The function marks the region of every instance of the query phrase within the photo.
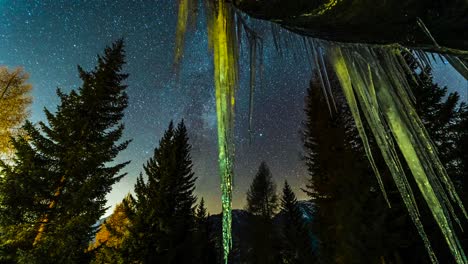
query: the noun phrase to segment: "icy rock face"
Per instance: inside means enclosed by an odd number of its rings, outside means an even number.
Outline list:
[[[466,59],[468,48],[468,1],[462,0],[437,1],[417,0],[400,1],[396,0],[383,1],[363,0],[259,0],[255,1],[245,0],[235,0],[234,4],[239,9],[253,17],[278,23],[284,27],[299,34],[332,41],[374,44],[383,44],[398,43],[408,47],[414,47],[422,49],[436,51],[440,50],[418,25],[418,18],[424,22],[440,46],[463,51]]]

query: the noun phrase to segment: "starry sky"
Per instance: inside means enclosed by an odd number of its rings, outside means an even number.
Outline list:
[[[129,147],[119,155],[117,161],[132,160],[125,170],[129,175],[116,184],[108,197],[108,205],[112,207],[131,191],[142,166],[150,156],[171,119],[178,123],[183,117],[189,130],[195,172],[198,177],[196,191],[198,198],[203,196],[211,213],[220,213],[220,197],[217,161],[216,115],[215,108],[212,58],[208,50],[206,27],[203,13],[199,16],[196,29],[188,34],[186,40],[186,50],[179,77],[175,77],[172,67],[177,14],[176,1],[162,0],[80,0],[0,0],[0,64],[12,67],[22,66],[30,75],[30,82],[34,87],[30,119],[35,122],[45,119],[43,107],[54,110],[59,101],[55,93],[57,86],[66,91],[76,88],[81,84],[76,68],[78,64],[87,69],[94,67],[97,54],[116,39],[123,37],[126,42],[127,64],[124,70],[131,75],[128,80],[129,105],[124,120],[126,127],[124,139],[134,139]],[[300,132],[303,115],[304,96],[311,76],[311,69],[307,60],[288,53],[280,55],[276,52],[269,34],[265,33],[264,66],[263,78],[258,85],[255,97],[253,143],[249,144],[248,129],[248,53],[244,50],[241,54],[240,82],[237,99],[235,136],[236,158],[233,200],[233,208],[244,208],[245,194],[261,161],[267,161],[279,190],[286,178],[300,199],[306,198],[299,188],[305,184],[307,175],[301,157],[302,150]],[[462,100],[467,101],[468,82],[444,63],[435,63],[435,81],[461,93]],[[255,22],[258,32],[266,31],[266,23]]]

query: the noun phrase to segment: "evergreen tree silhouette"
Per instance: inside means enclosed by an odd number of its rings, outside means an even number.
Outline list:
[[[196,209],[195,215],[196,219],[196,229],[193,244],[197,258],[197,263],[217,263],[216,252],[215,244],[213,239],[210,234],[212,232],[209,220],[208,219],[209,215],[205,206],[204,198],[201,198],[200,202]]]
[[[132,223],[130,229],[131,234],[125,243],[125,254],[130,256],[130,260],[145,263],[195,263],[196,259],[192,244],[195,227],[195,217],[194,212],[196,199],[193,193],[195,187],[194,184],[196,179],[192,170],[192,163],[190,155],[191,146],[188,142],[188,137],[186,128],[183,121],[174,129],[172,121],[159,143],[159,147],[155,148],[153,157],[149,159],[144,166],[144,170],[147,177],[146,183],[141,174],[138,178],[135,187],[136,198],[134,212],[130,214]]]
[[[388,213],[384,210],[387,206],[380,193],[373,173],[370,169],[354,124],[350,114],[339,91],[339,85],[332,74],[331,84],[335,91],[337,110],[329,111],[319,83],[312,80],[305,101],[305,107],[306,119],[304,123],[304,157],[309,174],[309,179],[303,191],[309,196],[315,207],[314,217],[310,228],[318,241],[316,256],[317,263],[377,263],[380,259],[382,252],[387,245],[381,242],[382,226]]]
[[[249,230],[250,236],[248,241],[251,247],[249,254],[250,263],[277,263],[279,260],[278,237],[273,226],[273,222],[272,221],[278,207],[278,198],[276,192],[276,186],[273,182],[271,173],[265,162],[262,162],[253,180],[247,193],[247,211],[251,213],[252,216],[249,222]]]
[[[127,147],[129,141],[118,143],[125,127],[121,122],[128,101],[124,81],[128,75],[121,73],[124,62],[124,44],[122,39],[105,49],[103,56],[98,56],[98,63],[94,70],[88,72],[78,66],[80,77],[83,82],[81,87],[66,94],[58,88],[57,93],[60,98],[60,103],[55,114],[45,108],[47,123],[41,122],[36,126],[27,121],[23,128],[26,134],[13,139],[13,145],[16,151],[13,164],[0,163],[0,170],[3,175],[0,179],[0,226],[0,258],[21,263],[86,263],[89,259],[85,252],[95,232],[94,224],[98,221],[105,211],[106,197],[114,183],[118,182],[125,174],[119,174],[120,170],[126,166],[128,162],[110,165],[116,156]]]
[[[285,181],[282,193],[281,202],[281,212],[284,214],[285,220],[282,227],[283,239],[283,254],[282,261],[285,263],[313,263],[315,262],[312,245],[312,238],[308,229],[308,227],[303,218],[303,214],[299,206],[296,196],[287,181]]]

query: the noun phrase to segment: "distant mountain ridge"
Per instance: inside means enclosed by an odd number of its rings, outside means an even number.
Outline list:
[[[245,210],[239,209],[234,209],[232,212],[232,232],[233,246],[231,260],[228,262],[233,264],[244,263],[243,260],[249,250],[245,241],[248,241],[248,229],[249,219],[252,215]],[[217,214],[215,215],[211,215],[208,220],[210,223],[211,229],[210,231],[211,237],[215,242],[217,254],[221,258],[223,254],[222,249],[222,214]],[[313,214],[315,210],[314,203],[310,201],[301,200],[303,201],[298,201],[299,207],[303,214],[303,218],[306,223],[309,223],[313,221]],[[274,228],[279,232],[280,231],[284,222],[284,212],[278,212],[273,219]]]

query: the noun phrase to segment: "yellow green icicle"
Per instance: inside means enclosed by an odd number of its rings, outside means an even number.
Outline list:
[[[234,152],[233,136],[235,96],[238,78],[238,45],[234,12],[231,5],[222,0],[205,0],[209,43],[209,48],[213,52],[214,68],[214,75],[216,106],[218,135],[219,155],[218,159],[219,161],[222,197],[222,212],[223,216],[222,223],[223,247],[225,263],[227,263],[229,253],[232,247],[231,227],[232,219],[231,215],[232,205],[233,166]],[[179,0],[178,4],[178,18],[176,34],[175,57],[174,67],[177,73],[182,57],[186,31],[190,24],[194,22],[198,5],[196,0]]]
[[[193,27],[195,23],[196,17],[196,13],[198,2],[195,0],[178,0],[178,15],[176,31],[175,50],[174,71],[178,72],[183,55],[184,51],[185,41],[185,36],[188,28]]]
[[[422,238],[433,263],[438,263],[422,225],[416,202],[396,150],[395,142],[403,156],[420,191],[445,238],[446,242],[458,264],[468,263],[466,257],[453,228],[450,217],[460,224],[451,203],[459,204],[466,218],[466,212],[454,187],[437,155],[435,148],[415,110],[410,98],[408,84],[401,64],[404,60],[397,47],[368,47],[357,45],[336,45],[327,43],[328,51],[330,58],[358,127],[362,124],[359,113],[359,106],[367,121],[411,217],[416,226],[418,231]],[[359,128],[359,132],[364,142],[366,138],[364,130]],[[367,150],[367,154],[372,161],[371,151]]]
[[[213,53],[214,63],[214,72],[218,134],[219,156],[219,162],[221,178],[222,202],[222,211],[223,217],[222,222],[223,244],[224,258],[226,263],[232,246],[231,227],[231,216],[233,165],[234,152],[233,135],[235,97],[238,75],[238,51],[234,19],[234,13],[230,6],[223,1],[213,1],[214,3],[207,1],[208,7],[208,24],[209,46]]]

